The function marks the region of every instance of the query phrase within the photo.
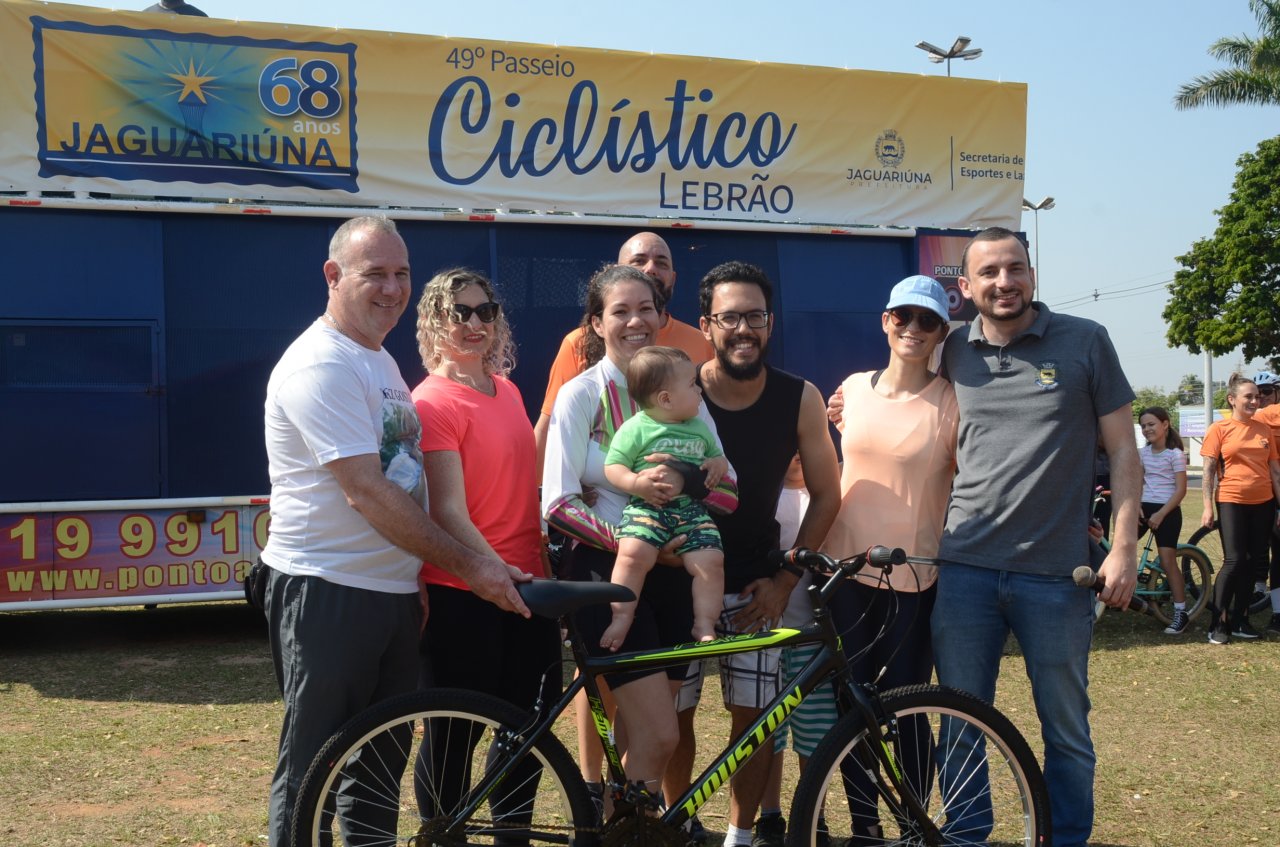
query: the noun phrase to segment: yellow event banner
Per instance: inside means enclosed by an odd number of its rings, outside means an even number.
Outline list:
[[[663,217],[954,228],[1018,224],[1023,193],[1026,84],[259,23],[118,11],[21,0],[0,0],[0,189],[71,190],[370,206],[551,211]]]

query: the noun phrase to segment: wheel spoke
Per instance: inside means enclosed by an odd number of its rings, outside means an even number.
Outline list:
[[[884,708],[893,717],[892,750],[907,791],[912,792],[945,845],[974,844],[1035,845],[1047,823],[1047,798],[1039,768],[1024,740],[1007,720],[976,698],[931,686],[918,686],[885,695]],[[818,747],[803,774],[792,807],[792,823],[804,844],[816,836],[818,814],[823,813],[832,840],[855,839],[854,843],[872,845],[925,844],[928,824],[911,819],[905,803],[886,781],[869,779],[866,764],[872,748],[869,731],[853,716],[846,716]]]
[[[371,847],[485,844],[565,845],[595,824],[594,809],[577,769],[561,744],[551,735],[541,738],[524,758],[513,762],[510,727],[527,724],[529,717],[505,703],[474,693],[441,690],[416,694],[380,705],[339,732],[321,752],[304,782],[295,822],[298,846]],[[460,817],[472,805],[475,813]]]

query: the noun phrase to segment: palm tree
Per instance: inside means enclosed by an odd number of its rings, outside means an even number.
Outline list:
[[[1249,6],[1258,21],[1260,31],[1257,39],[1245,36],[1221,38],[1210,46],[1208,52],[1213,57],[1227,62],[1234,67],[1199,76],[1181,87],[1174,99],[1175,108],[1182,110],[1203,106],[1256,105],[1280,105],[1280,0],[1249,0]]]

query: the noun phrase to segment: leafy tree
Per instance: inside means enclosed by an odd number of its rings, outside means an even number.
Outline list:
[[[1183,347],[1196,354],[1206,350],[1215,355],[1224,355],[1241,346],[1245,359],[1273,358],[1273,367],[1280,358],[1280,137],[1264,140],[1253,153],[1245,153],[1237,160],[1238,170],[1228,204],[1217,211],[1219,222],[1213,237],[1196,241],[1188,253],[1176,259],[1184,267],[1176,272],[1169,289],[1171,297],[1162,314],[1168,326],[1166,337],[1171,347]]]
[[[1258,105],[1280,105],[1280,0],[1250,0],[1249,6],[1259,23],[1259,38],[1244,35],[1220,38],[1208,48],[1208,54],[1233,66],[1200,76],[1181,86],[1173,102],[1177,109],[1188,109],[1203,106]]]
[[[1137,423],[1142,409],[1153,406],[1162,407],[1169,412],[1172,426],[1176,429],[1178,422],[1178,412],[1179,398],[1177,393],[1166,393],[1155,387],[1143,387],[1135,390],[1135,398],[1132,405],[1134,423]]]
[[[1181,379],[1177,392],[1179,405],[1195,405],[1203,403],[1204,395],[1203,379],[1195,374],[1187,374]]]

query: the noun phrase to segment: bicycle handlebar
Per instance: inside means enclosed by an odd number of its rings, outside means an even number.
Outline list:
[[[901,548],[893,548],[877,545],[869,548],[866,552],[842,561],[838,561],[822,553],[802,547],[798,547],[787,550],[770,551],[767,558],[770,563],[780,566],[804,567],[816,573],[829,574],[847,567],[853,569],[868,565],[888,571],[893,567],[912,561]],[[921,563],[932,563],[931,559]]]
[[[1086,565],[1081,565],[1074,570],[1072,576],[1074,583],[1079,587],[1092,589],[1096,593],[1101,592],[1105,587],[1105,579]],[[1153,615],[1154,611],[1146,601],[1139,597],[1133,595],[1128,602],[1128,610],[1144,614]]]

